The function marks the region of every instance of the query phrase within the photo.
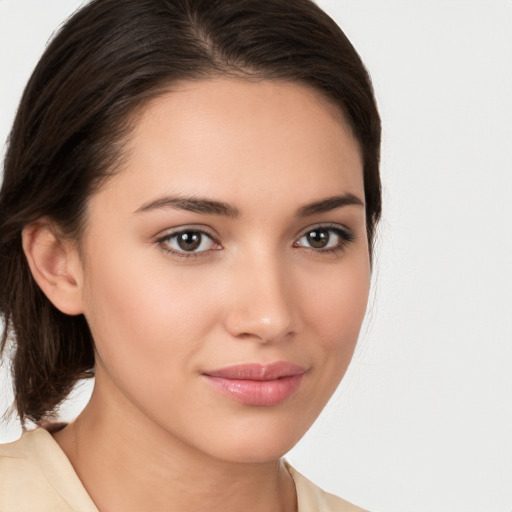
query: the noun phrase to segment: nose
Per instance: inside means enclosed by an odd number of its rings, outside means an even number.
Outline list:
[[[225,326],[230,334],[238,338],[252,338],[262,343],[270,343],[279,341],[294,334],[298,328],[298,316],[295,310],[295,301],[292,291],[291,275],[277,261],[269,261],[265,258],[254,258],[252,263],[246,262],[230,275],[233,279],[231,283],[229,307],[225,316]]]

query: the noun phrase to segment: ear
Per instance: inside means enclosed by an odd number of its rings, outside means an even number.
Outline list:
[[[22,232],[22,239],[23,249],[33,277],[43,292],[56,308],[67,315],[77,315],[83,313],[82,288],[82,267],[76,245],[68,241],[61,241],[56,229],[49,219],[42,218],[26,226]]]

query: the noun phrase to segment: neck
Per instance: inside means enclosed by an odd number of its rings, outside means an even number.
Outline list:
[[[77,420],[64,429],[54,434],[55,439],[70,460],[84,486],[100,512],[119,510],[126,512],[138,512],[148,510],[163,512],[232,512],[293,512],[297,510],[295,486],[283,462],[279,460],[260,462],[236,462],[220,460],[197,450],[134,413],[130,416],[122,415],[116,406],[106,408],[99,393],[94,392],[89,404]]]

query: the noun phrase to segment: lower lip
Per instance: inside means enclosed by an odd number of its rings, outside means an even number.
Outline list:
[[[237,401],[246,405],[257,406],[274,406],[284,401],[296,393],[299,388],[304,375],[300,374],[267,381],[229,379],[205,375],[210,384],[223,394]]]

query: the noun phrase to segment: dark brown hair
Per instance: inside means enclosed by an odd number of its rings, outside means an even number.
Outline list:
[[[94,0],[72,16],[55,37],[40,60],[24,92],[8,143],[0,201],[0,311],[5,327],[0,348],[4,354],[8,339],[13,341],[13,376],[16,408],[23,425],[26,419],[40,423],[50,417],[78,380],[94,374],[93,341],[84,316],[67,316],[56,309],[35,284],[22,249],[21,234],[23,227],[43,216],[49,217],[64,235],[78,239],[88,198],[114,170],[122,154],[122,141],[130,129],[134,114],[151,99],[176,82],[230,74],[247,78],[286,80],[305,84],[322,93],[338,107],[350,124],[361,149],[364,161],[364,180],[368,238],[371,246],[375,227],[381,212],[381,193],[379,173],[380,122],[369,77],[361,60],[352,45],[334,21],[309,0]]]

